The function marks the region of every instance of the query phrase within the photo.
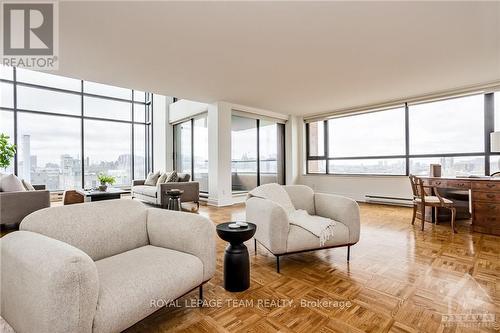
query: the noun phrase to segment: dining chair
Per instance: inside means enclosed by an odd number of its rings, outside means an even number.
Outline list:
[[[445,198],[440,195],[437,187],[430,185],[425,185],[422,179],[413,175],[409,176],[413,194],[413,210],[412,225],[414,225],[418,209],[420,209],[422,224],[421,229],[424,230],[425,220],[425,207],[431,207],[432,209],[443,208],[450,209],[451,213],[451,226],[454,233],[458,233],[455,227],[456,209],[455,205],[452,200]]]

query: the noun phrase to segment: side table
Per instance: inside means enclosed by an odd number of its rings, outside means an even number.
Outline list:
[[[235,229],[229,228],[228,225],[235,222],[229,222],[216,225],[216,229],[217,233],[220,238],[230,243],[226,248],[224,258],[224,288],[229,291],[234,292],[239,291],[243,291],[249,288],[250,284],[250,267],[249,256],[247,248],[243,243],[253,237],[256,231],[256,225],[252,223],[248,223],[248,226]]]

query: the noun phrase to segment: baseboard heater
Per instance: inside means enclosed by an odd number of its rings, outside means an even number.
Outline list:
[[[408,198],[392,197],[385,196],[371,195],[365,195],[366,201],[367,202],[371,203],[386,204],[390,205],[407,206],[412,206],[412,202],[413,200]]]

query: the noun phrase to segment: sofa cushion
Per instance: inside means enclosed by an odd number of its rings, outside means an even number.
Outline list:
[[[190,178],[190,174],[186,173],[179,173],[177,174],[178,176],[178,180],[176,181],[181,182],[189,182]]]
[[[157,188],[156,186],[138,185],[132,187],[132,191],[135,193],[140,194],[151,197],[156,198],[157,194]]]
[[[289,230],[287,241],[287,252],[291,252],[298,251],[320,248],[319,243],[319,238],[310,232],[298,226],[294,225],[290,225]],[[325,243],[323,247],[329,247],[339,245],[344,245],[349,243],[349,230],[347,226],[337,221],[333,230],[333,236]]]
[[[164,183],[167,179],[169,175],[169,173],[167,172],[165,172],[161,174],[157,181],[156,185],[158,185]]]
[[[148,245],[100,260],[96,262],[100,286],[97,309],[92,332],[118,332],[127,328],[159,309],[159,307],[152,306],[152,301],[157,300],[165,301],[174,300],[201,284],[203,280],[203,265],[200,259],[192,255],[186,253],[155,246]]]
[[[69,244],[83,251],[94,260],[98,260],[142,246],[149,244],[146,226],[147,214],[147,207],[136,200],[118,199],[55,207],[39,210],[25,217],[21,223],[20,230],[33,231]]]
[[[171,182],[177,182],[178,180],[178,175],[176,171],[175,170],[171,172],[170,172],[167,177],[165,181],[166,183]]]
[[[0,189],[4,192],[11,192],[26,191],[25,187],[23,185],[22,181],[16,176],[12,174],[8,174],[10,175],[3,175],[0,179]]]
[[[150,171],[144,183],[144,185],[155,186],[156,186],[159,176],[160,178],[160,173],[159,171],[155,173],[151,172]]]
[[[27,192],[28,191],[35,191],[35,189],[32,184],[28,182],[23,179],[21,180],[23,185]]]

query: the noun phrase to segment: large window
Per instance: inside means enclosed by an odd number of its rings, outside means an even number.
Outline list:
[[[16,159],[10,171],[35,184],[45,184],[49,190],[59,190],[94,187],[98,185],[97,175],[102,172],[116,177],[118,186],[130,186],[132,179],[143,179],[147,171],[151,169],[151,148],[150,139],[152,106],[150,93],[141,92],[38,72],[22,69],[0,66],[0,131],[9,135],[17,147]]]
[[[174,128],[175,145],[174,143],[175,155],[175,167],[178,172],[190,173],[192,179],[199,182],[200,192],[208,193],[208,116],[206,113],[196,117],[175,125]]]
[[[462,176],[490,174],[498,168],[498,153],[490,153],[485,144],[487,134],[484,128],[492,128],[485,124],[486,115],[494,116],[497,130],[500,130],[500,95],[495,92],[495,107],[491,109],[485,102],[485,98],[492,98],[493,94],[481,94],[411,105],[393,109],[366,113],[313,122],[306,124],[307,142],[307,173],[333,174],[408,175],[406,174],[429,175],[430,164],[441,164],[443,176]]]
[[[261,184],[268,183],[284,183],[284,125],[273,121],[249,118],[233,115],[232,118],[232,139],[231,143],[232,159],[232,189],[235,193],[248,191]]]

